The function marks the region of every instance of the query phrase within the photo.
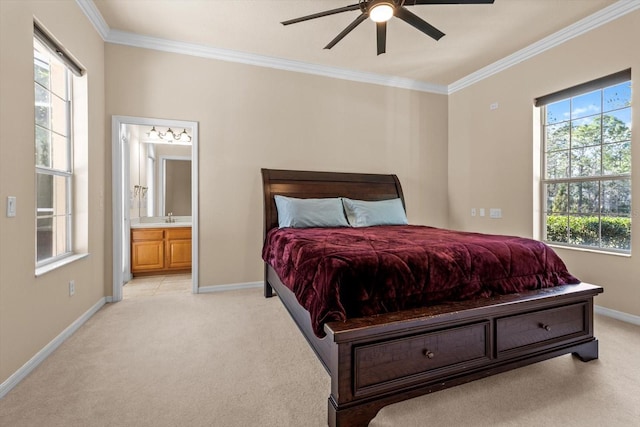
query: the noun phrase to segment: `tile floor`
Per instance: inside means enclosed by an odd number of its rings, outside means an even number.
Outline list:
[[[123,286],[123,298],[146,297],[167,294],[174,294],[179,293],[190,294],[192,287],[192,279],[191,274],[176,274],[175,275],[147,276],[134,278]]]

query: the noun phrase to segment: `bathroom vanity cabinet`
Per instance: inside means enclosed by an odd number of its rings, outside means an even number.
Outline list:
[[[191,227],[168,227],[166,228],[143,228],[131,229],[131,271],[133,276],[138,276],[156,274],[166,274],[191,272],[191,256],[192,252]]]

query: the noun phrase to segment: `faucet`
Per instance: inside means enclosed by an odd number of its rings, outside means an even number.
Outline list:
[[[175,221],[175,219],[173,217],[173,213],[169,211],[168,216],[165,221],[167,223],[174,223]]]

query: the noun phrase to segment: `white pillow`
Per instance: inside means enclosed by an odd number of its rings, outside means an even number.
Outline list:
[[[349,224],[354,227],[365,227],[379,225],[408,225],[407,216],[400,198],[378,201],[366,201],[343,198],[343,203]]]
[[[278,213],[279,228],[289,227],[296,228],[321,227],[348,227],[349,225],[345,216],[341,199],[339,198],[305,199],[294,198],[277,195],[274,196]]]

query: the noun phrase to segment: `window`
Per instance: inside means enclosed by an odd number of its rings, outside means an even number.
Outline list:
[[[44,265],[68,256],[73,252],[72,241],[73,220],[72,191],[73,172],[72,103],[72,72],[76,74],[81,73],[80,68],[73,64],[60,48],[39,28],[35,26],[34,35],[35,148],[36,200],[36,266]]]
[[[550,243],[609,251],[629,253],[631,248],[631,71],[627,70],[587,83],[537,99],[535,104],[542,107],[542,172],[543,240]]]

